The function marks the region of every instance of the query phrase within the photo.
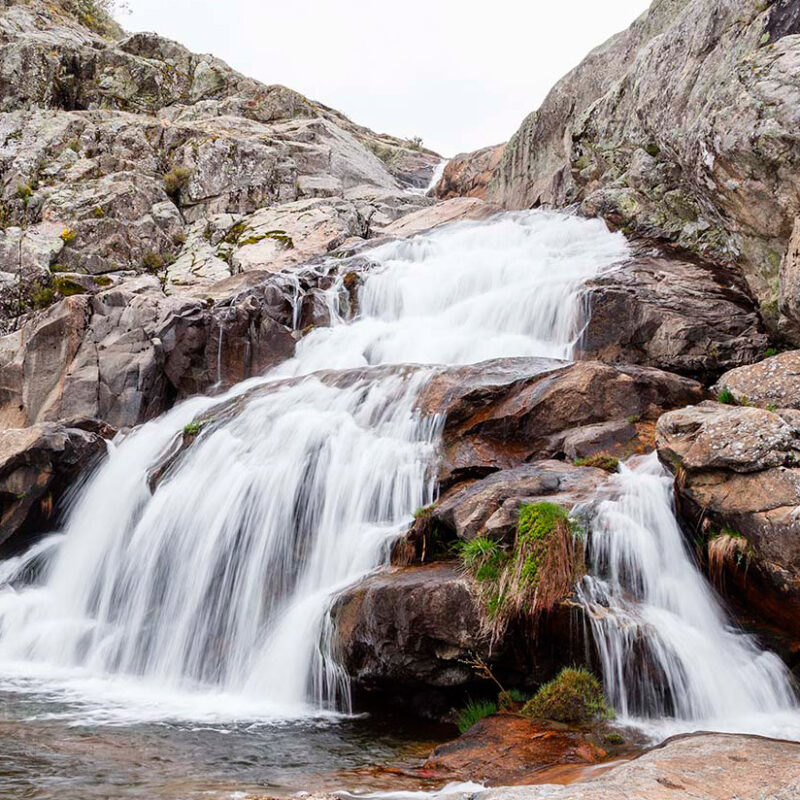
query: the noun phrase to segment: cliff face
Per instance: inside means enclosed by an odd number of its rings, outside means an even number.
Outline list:
[[[800,4],[797,0],[656,0],[648,11],[626,31],[609,40],[556,85],[539,110],[529,116],[509,143],[490,187],[489,199],[512,208],[579,203],[583,213],[602,216],[631,235],[674,243],[717,263],[738,264],[772,327],[780,324],[790,337],[798,338],[797,260],[788,247],[800,208]]]

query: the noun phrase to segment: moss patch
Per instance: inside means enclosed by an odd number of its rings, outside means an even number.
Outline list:
[[[598,468],[613,474],[619,470],[619,458],[606,453],[597,453],[585,458],[577,459],[573,462],[577,466],[584,466]]]
[[[522,713],[531,719],[584,724],[610,719],[614,715],[605,698],[600,681],[587,670],[580,668],[564,668],[555,679],[542,686],[533,698],[524,707]]]

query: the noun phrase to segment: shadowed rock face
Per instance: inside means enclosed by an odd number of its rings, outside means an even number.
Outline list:
[[[55,424],[38,425],[26,428],[0,431],[0,548],[21,532],[28,536],[50,529],[57,515],[59,502],[76,480],[94,465],[105,451],[105,443],[100,433],[105,432],[102,425],[89,422],[84,425],[85,429]],[[14,549],[20,549],[25,541],[14,541]]]
[[[796,513],[800,502],[800,412],[790,409],[773,412],[758,408],[731,407],[716,403],[706,403],[666,414],[658,421],[657,442],[659,457],[677,475],[676,490],[680,513],[695,529],[710,540],[709,548],[714,548],[715,537],[722,533],[735,537],[744,537],[744,544],[733,566],[734,577],[730,584],[740,595],[746,591],[748,610],[768,623],[796,637],[800,634],[800,524]]]
[[[785,315],[784,328],[796,339],[798,324],[795,281],[779,282],[779,267],[788,254],[790,235],[800,212],[797,175],[800,158],[798,74],[797,3],[787,0],[757,4],[744,0],[657,0],[630,28],[599,47],[555,86],[540,108],[528,117],[508,144],[486,199],[513,208],[580,203],[583,213],[601,216],[630,234],[677,244],[716,263],[739,265],[771,326],[777,325],[779,294]]]

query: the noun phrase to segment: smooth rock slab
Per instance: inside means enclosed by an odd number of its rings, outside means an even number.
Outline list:
[[[714,389],[718,391],[728,390],[738,403],[747,403],[762,407],[772,406],[782,409],[789,408],[800,409],[800,350],[794,350],[773,356],[758,363],[733,369],[722,376]]]

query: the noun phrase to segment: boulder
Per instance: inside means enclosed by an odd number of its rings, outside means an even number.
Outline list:
[[[789,351],[765,359],[758,363],[733,369],[721,376],[715,387],[716,392],[728,391],[736,403],[774,409],[800,409],[800,351]]]
[[[587,323],[577,347],[576,357],[614,363],[643,364],[706,380],[732,368],[752,363],[762,357],[768,345],[768,338],[755,304],[742,280],[731,269],[713,266],[693,258],[642,253],[586,284]]]
[[[710,563],[734,573],[727,587],[736,595],[746,594],[746,606],[751,614],[795,637],[800,635],[800,525],[797,513],[800,502],[800,412],[791,409],[773,412],[755,407],[735,407],[709,402],[663,415],[657,426],[657,445],[660,459],[677,475],[676,485],[679,513],[704,542]]]
[[[672,243],[720,264],[736,264],[742,271],[770,326],[778,325],[778,300],[794,337],[799,334],[791,237],[800,209],[797,174],[800,161],[800,88],[797,81],[800,47],[791,2],[754,3],[749,0],[657,0],[632,26],[591,52],[583,62],[556,85],[539,109],[528,116],[508,143],[486,199],[514,208],[579,204],[583,213],[601,216],[631,235]],[[778,273],[783,262],[783,285]]]
[[[10,549],[17,550],[24,546],[32,535],[52,528],[52,524],[58,513],[60,502],[70,487],[100,459],[106,448],[102,433],[110,435],[110,431],[92,422],[66,424],[46,424],[0,431],[0,548],[7,553]]]
[[[445,200],[457,197],[474,197],[486,201],[488,185],[502,158],[505,144],[494,146],[486,147],[474,152],[456,155],[446,165],[441,178],[433,190],[433,195],[440,199]]]
[[[334,632],[334,650],[340,663],[359,687],[366,690],[383,690],[397,696],[414,689],[429,688],[450,689],[476,683],[475,672],[466,662],[476,654],[488,659],[489,643],[485,630],[483,608],[470,579],[455,564],[439,563],[432,566],[393,568],[368,577],[336,598],[331,611]]]
[[[704,394],[702,387],[694,381],[648,367],[606,365],[594,362],[565,363],[546,359],[502,359],[496,361],[445,370],[433,377],[419,399],[419,407],[427,414],[445,414],[440,480],[444,486],[469,477],[481,477],[498,470],[513,468],[526,461],[562,455],[568,439],[574,443],[578,429],[612,421],[633,425],[632,436],[624,438],[631,428],[623,424],[617,426],[618,436],[611,450],[623,455],[646,450],[652,440],[653,423],[664,410],[700,401]]]
[[[488,219],[501,211],[499,207],[485,202],[476,198],[454,198],[430,207],[411,213],[385,228],[382,232],[385,236],[408,237],[433,229],[441,225],[462,221],[478,221]]]

